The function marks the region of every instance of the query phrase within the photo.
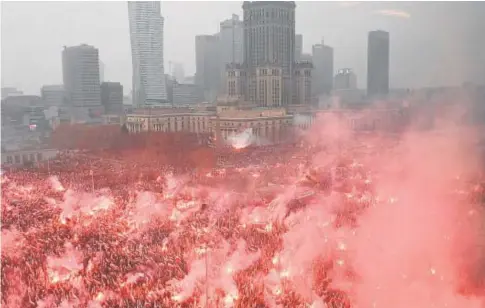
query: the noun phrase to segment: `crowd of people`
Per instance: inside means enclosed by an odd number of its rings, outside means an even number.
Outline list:
[[[328,226],[315,223],[318,228],[353,228],[357,223],[359,215],[378,200],[373,195],[371,176],[365,168],[352,160],[337,162],[320,170],[308,168],[311,149],[294,151],[295,145],[241,150],[223,154],[223,165],[209,170],[178,168],[154,161],[128,161],[85,153],[65,152],[56,159],[29,169],[4,169],[2,175],[2,302],[7,307],[267,307],[351,307],[351,300],[345,291],[332,285],[331,272],[345,263],[339,256],[345,249],[341,243],[331,243],[332,257],[317,255],[310,260],[296,262],[290,244],[303,226],[322,218],[301,212],[307,207],[318,214],[317,200],[334,191],[342,205],[336,211]],[[347,279],[357,279],[352,267],[345,267],[344,274]]]

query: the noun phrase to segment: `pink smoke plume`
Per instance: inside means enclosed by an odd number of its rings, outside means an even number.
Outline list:
[[[55,292],[36,302],[39,308],[56,304],[60,307],[108,307],[113,301],[160,299],[168,307],[191,305],[218,307],[253,307],[262,302],[268,307],[295,307],[303,303],[312,307],[330,307],[331,291],[344,292],[349,307],[414,307],[485,308],[483,287],[476,275],[484,259],[484,248],[478,245],[485,240],[483,207],[468,198],[477,187],[470,185],[481,166],[476,150],[477,135],[474,129],[456,126],[453,121],[439,121],[435,129],[426,131],[410,128],[407,132],[393,135],[365,134],[356,135],[345,123],[345,114],[324,113],[304,136],[305,150],[312,149],[308,162],[289,163],[283,167],[292,170],[276,185],[270,185],[269,178],[277,165],[265,165],[229,170],[219,170],[221,174],[235,172],[250,183],[251,190],[244,192],[227,191],[224,185],[208,187],[171,174],[161,174],[156,183],[160,184],[160,191],[143,191],[129,186],[131,199],[122,205],[116,203],[116,193],[112,191],[80,192],[68,189],[56,177],[48,180],[53,194],[46,202],[53,219],[31,228],[18,229],[15,224],[2,231],[2,257],[15,258],[14,249],[28,249],[25,241],[51,224],[70,232],[62,244],[56,236],[56,250],[45,255],[46,280],[24,282],[18,275],[20,269],[10,268],[6,275],[14,285],[8,289],[5,301],[9,307],[22,307],[21,299],[35,283],[55,289],[68,285],[79,292],[79,299],[72,296],[53,299]],[[4,211],[14,211],[16,198],[30,199],[31,188],[16,184],[11,178],[1,187],[9,207]],[[81,238],[91,240],[84,250],[79,249]],[[94,279],[96,272],[104,284]],[[325,184],[325,178],[331,178],[331,184]]]

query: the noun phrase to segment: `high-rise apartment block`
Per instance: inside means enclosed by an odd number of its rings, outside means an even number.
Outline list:
[[[84,44],[79,46],[65,47],[62,53],[63,81],[67,99],[69,105],[75,107],[84,107],[101,106],[99,66],[99,53],[97,48]]]
[[[129,1],[128,6],[133,72],[133,102],[136,107],[164,105],[168,101],[164,69],[163,38],[164,19],[161,15],[160,1]]]
[[[295,1],[289,1],[245,1],[243,5],[244,39],[244,63],[246,86],[245,96],[246,100],[262,106],[283,106],[291,104],[292,100],[293,80],[292,82],[295,60]]]
[[[312,88],[313,95],[317,96],[325,94],[330,94],[333,87],[333,48],[324,44],[323,39],[321,44],[317,44],[313,45],[312,50],[313,75],[313,79]]]
[[[215,35],[198,35],[195,39],[196,67],[195,82],[204,92],[204,96],[207,101],[215,101],[219,91],[221,77],[221,65],[219,43],[219,37]]]
[[[369,32],[368,39],[368,49],[367,54],[368,58],[367,63],[367,95],[371,97],[387,95],[389,92],[389,66],[390,58],[389,60],[390,46],[389,33],[384,31],[379,30]]]

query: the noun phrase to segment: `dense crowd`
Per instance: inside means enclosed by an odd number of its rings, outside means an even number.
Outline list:
[[[263,148],[238,151],[224,157],[225,166],[208,170],[187,170],[150,161],[126,161],[80,153],[64,153],[56,159],[30,169],[4,170],[2,176],[2,304],[8,307],[295,307],[352,307],[346,290],[333,286],[331,273],[337,271],[350,280],[359,279],[351,267],[345,266],[345,244],[329,237],[329,254],[307,256],[295,255],[292,247],[303,242],[301,227],[313,226],[315,232],[331,233],[341,228],[352,229],[357,225],[359,215],[380,201],[373,195],[372,174],[355,160],[342,160],[320,169],[308,169],[312,149],[294,151],[290,148]],[[322,214],[321,200],[330,194],[339,202],[329,217]]]

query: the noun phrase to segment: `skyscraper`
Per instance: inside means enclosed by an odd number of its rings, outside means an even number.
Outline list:
[[[312,87],[314,95],[330,94],[333,87],[333,48],[324,44],[323,39],[320,44],[313,45],[312,50],[312,60],[314,69],[313,74],[313,80]]]
[[[133,75],[133,100],[134,106],[151,106],[163,104],[167,102],[167,93],[165,76],[164,71],[163,44],[163,33],[164,19],[161,15],[160,1],[131,2],[131,0],[128,4],[130,35],[132,55]]]
[[[367,95],[372,97],[373,96],[387,95],[389,92],[389,50],[390,46],[389,33],[381,30],[369,32],[368,39],[368,45],[367,78]]]
[[[70,47],[65,47],[62,53],[63,79],[64,89],[66,93],[68,104],[74,107],[84,107],[101,106],[101,100],[100,94],[99,57],[98,49],[90,45],[82,44],[82,45]]]
[[[244,23],[244,64],[247,83],[246,100],[256,103],[261,106],[277,106],[290,104],[292,100],[292,80],[294,68],[295,56],[295,1],[245,1],[243,5]]]
[[[219,49],[219,38],[215,35],[197,35],[195,39],[196,66],[195,83],[203,90],[205,99],[208,101],[214,101],[219,91],[221,75],[221,65]]]

